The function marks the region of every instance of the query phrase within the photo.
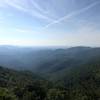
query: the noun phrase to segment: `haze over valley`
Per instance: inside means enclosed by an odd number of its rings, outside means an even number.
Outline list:
[[[100,100],[100,0],[0,0],[0,100]]]

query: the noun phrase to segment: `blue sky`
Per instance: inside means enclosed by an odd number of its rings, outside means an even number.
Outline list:
[[[3,45],[12,45],[31,46],[77,46],[81,45],[88,46],[100,46],[100,0],[0,0],[0,44]]]

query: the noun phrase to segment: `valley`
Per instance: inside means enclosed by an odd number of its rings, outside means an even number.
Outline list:
[[[44,49],[24,48],[4,46],[0,48],[0,96],[0,100],[99,100],[100,98],[100,48],[84,47],[75,47],[59,49],[54,49],[50,48],[48,49],[44,48]]]

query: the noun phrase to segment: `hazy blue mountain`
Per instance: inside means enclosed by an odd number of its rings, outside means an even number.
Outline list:
[[[59,49],[49,52],[47,56],[45,57],[47,57],[43,63],[38,67],[37,66],[37,71],[40,71],[44,73],[51,73],[55,72],[54,73],[58,71],[64,70],[68,68],[80,66],[84,64],[85,64],[90,61],[94,61],[96,59],[100,59],[100,48],[96,48],[84,47],[72,47],[74,48],[63,49]]]
[[[48,47],[49,48],[29,47],[25,47],[9,46],[0,46],[0,65],[3,66],[10,68],[17,69],[26,70],[30,70],[35,72],[44,73],[52,73],[63,70],[68,69],[66,68],[76,67],[86,63],[92,60],[93,62],[96,59],[100,59],[100,48],[81,47],[61,48],[63,49]]]
[[[7,99],[10,98],[10,100],[58,100],[98,100],[100,99],[100,48],[82,47],[60,48],[62,49],[56,48],[35,48],[31,47],[27,48],[26,47],[6,46],[1,46],[0,49],[0,65],[4,67],[1,67],[0,68],[0,99],[5,97],[5,100],[9,100]],[[25,70],[23,71],[18,71],[14,70],[14,69]],[[7,68],[3,68],[5,67],[9,67]],[[8,69],[10,68],[14,68],[12,69]],[[26,71],[27,70],[29,70],[31,71]]]

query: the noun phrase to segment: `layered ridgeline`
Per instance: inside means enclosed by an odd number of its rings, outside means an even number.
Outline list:
[[[0,100],[43,100],[48,97],[46,97],[47,92],[50,88],[52,86],[49,86],[50,83],[50,85],[52,84],[42,78],[28,71],[16,71],[11,69],[0,67]]]
[[[45,48],[47,47],[42,48],[36,47],[38,48],[27,47],[29,48],[24,47],[8,46],[0,46],[0,65],[3,66],[10,68],[22,70],[30,70],[34,72],[39,72],[44,73],[60,71],[64,69],[64,70],[69,67],[74,67],[79,66],[88,62],[92,60],[95,60],[100,58],[100,48],[81,47],[74,47],[66,49],[59,49],[49,48],[51,47]]]
[[[5,98],[10,98],[10,100],[18,99],[19,100],[99,100],[100,98],[100,48],[80,47],[75,47],[64,49],[43,48],[31,48],[11,47],[5,46],[7,47],[2,46],[0,50],[0,64],[3,66],[10,68],[11,69],[4,68],[0,67],[0,97],[6,99],[0,99],[3,100],[9,100]],[[15,69],[21,70],[19,71],[15,71]],[[12,71],[11,68],[12,68],[14,69]],[[30,71],[25,71],[25,70],[29,70]],[[31,71],[33,72],[31,74],[30,70]]]
[[[0,68],[0,100],[99,100],[100,98],[100,62],[95,62],[97,63],[93,63],[82,66],[77,68],[78,69],[67,70],[63,72],[64,76],[59,78],[60,74],[56,74],[57,79],[55,80],[54,81],[54,77],[52,81],[45,80],[44,78],[39,77],[39,76],[27,71],[17,71],[1,67]]]

